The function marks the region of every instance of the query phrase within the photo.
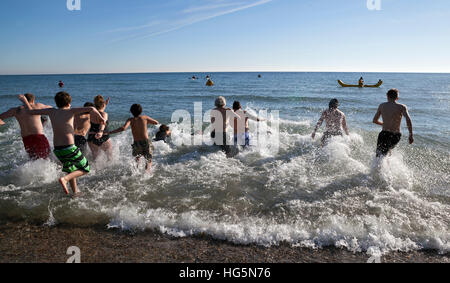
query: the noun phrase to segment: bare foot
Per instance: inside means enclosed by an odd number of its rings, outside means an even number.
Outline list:
[[[72,197],[73,198],[78,198],[83,196],[84,194],[81,192],[79,191],[75,193],[74,194]]]
[[[64,190],[67,196],[68,194],[69,196],[69,191],[67,187],[67,182],[64,177],[61,177],[59,180],[60,183]]]

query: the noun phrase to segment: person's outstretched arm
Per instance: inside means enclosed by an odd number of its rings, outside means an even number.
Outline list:
[[[311,137],[312,137],[313,140],[315,137],[315,135],[317,131],[321,126],[325,118],[325,111],[324,111],[321,116],[313,132]]]
[[[54,110],[54,108],[45,108],[47,109],[42,109],[28,110],[28,114],[33,115],[45,115],[50,116],[51,114]]]
[[[108,97],[105,102],[105,111],[106,109],[106,108],[108,105],[110,101],[110,97]]]
[[[265,121],[265,119],[257,117],[258,116],[254,116],[246,111],[245,110],[245,115],[248,119],[258,122]]]
[[[4,120],[12,117],[15,117],[17,110],[16,108],[12,108],[7,111],[1,114],[0,115],[0,120]]]
[[[37,104],[37,105],[40,109],[44,109],[53,108],[53,106],[47,105],[40,103]]]
[[[70,109],[73,114],[85,113],[89,112],[92,115],[97,117],[101,122],[101,124],[106,124],[107,120],[101,115],[95,107],[82,107],[78,108],[74,108]]]
[[[30,104],[26,97],[24,95],[20,94],[21,95],[18,95],[19,100],[23,103],[27,110],[31,110],[33,109]]]
[[[378,109],[376,114],[375,115],[373,119],[373,123],[381,126],[385,125],[382,123],[384,122],[379,121],[379,120],[381,116],[381,104]]]
[[[409,114],[408,110],[406,106],[404,106],[403,112],[403,116],[404,114],[406,120],[409,133],[409,143],[412,144],[414,143],[413,130],[412,121]]]
[[[128,129],[131,123],[131,119],[128,119],[123,126],[119,128],[109,132],[108,132],[104,134],[108,134],[110,135],[119,133],[124,131]]]
[[[342,121],[342,126],[347,136],[348,134],[349,136],[349,132],[346,119],[346,117],[344,114]]]
[[[153,119],[148,116],[146,116],[146,118],[147,122],[153,125],[158,125],[159,123],[157,120]]]

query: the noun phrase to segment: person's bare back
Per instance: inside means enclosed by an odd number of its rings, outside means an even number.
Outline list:
[[[148,122],[152,120],[150,117],[146,116],[140,116],[138,117],[134,117],[129,119],[131,127],[133,138],[136,141],[148,140],[149,139],[148,134]]]
[[[379,111],[381,115],[383,122],[382,126],[384,131],[387,131],[395,133],[400,133],[401,123],[403,116],[407,111],[407,107],[405,105],[394,102],[388,102],[382,103],[379,107]]]
[[[409,132],[409,142],[411,145],[414,141],[412,123],[407,107],[405,105],[397,103],[399,96],[399,91],[396,89],[390,89],[387,94],[387,98],[388,102],[383,103],[379,105],[377,112],[374,117],[373,123],[382,126],[383,130],[379,135],[377,143],[377,156],[385,156],[400,142],[401,136],[401,121],[404,116],[406,119],[407,125]],[[383,121],[379,121],[381,116]]]
[[[82,114],[78,114],[74,116],[74,134],[77,135],[82,136],[86,136],[90,128],[90,114],[88,113],[84,113]]]
[[[70,109],[70,107],[65,108],[53,109],[35,110],[28,111],[34,115],[47,115],[50,117],[54,134],[54,146],[59,146],[74,145],[74,128],[73,124],[74,120],[74,115],[80,113],[87,112],[94,113],[100,120],[103,119],[95,108],[91,107],[76,108]]]
[[[329,109],[323,111],[321,116],[312,134],[312,139],[314,139],[317,131],[325,120],[326,126],[326,130],[322,138],[322,147],[326,143],[328,139],[334,136],[342,136],[342,129],[345,131],[346,135],[349,135],[349,131],[347,125],[346,117],[344,113],[338,109],[339,103],[338,99],[332,99],[329,104]]]
[[[1,114],[0,117],[2,120],[13,117],[18,121],[21,131],[21,136],[26,137],[32,135],[43,135],[43,127],[40,114],[39,116],[35,115],[31,115],[27,112],[28,108],[24,106],[20,106],[15,108],[12,108],[6,112]],[[34,98],[30,101],[28,101],[30,109],[37,110],[51,108],[51,106],[45,105],[41,103],[35,103]],[[20,95],[19,98],[21,101],[25,103],[23,100],[26,100],[25,96]]]
[[[128,119],[123,126],[119,128],[108,133],[110,135],[122,132],[126,130],[131,126],[134,142],[132,146],[132,154],[138,162],[141,157],[145,158],[147,162],[146,167],[146,171],[150,172],[152,165],[152,157],[153,146],[148,136],[148,124],[155,125],[159,124],[159,122],[145,115],[141,115],[142,111],[142,106],[138,104],[133,104],[130,109],[130,111],[133,115],[133,117]]]
[[[335,110],[326,109],[322,114],[322,116],[326,124],[326,131],[329,132],[340,132],[342,129],[343,120],[345,119],[345,114],[341,111],[338,109],[333,109]]]
[[[88,160],[83,155],[79,148],[74,143],[74,125],[73,127],[74,116],[78,114],[88,112],[95,117],[97,117],[102,124],[107,123],[94,107],[71,108],[72,97],[67,92],[58,92],[55,96],[55,102],[58,108],[58,109],[27,110],[29,114],[38,116],[41,115],[45,115],[49,116],[52,122],[52,126],[54,135],[54,154],[59,159],[63,166],[62,171],[68,174],[58,180],[66,194],[70,194],[66,183],[69,183],[75,195],[79,193],[76,179],[91,172]],[[26,99],[24,102],[28,109],[32,109]]]

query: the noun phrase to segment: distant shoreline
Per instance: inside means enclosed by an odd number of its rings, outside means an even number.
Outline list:
[[[104,263],[131,263],[135,262],[156,263],[351,263],[365,263],[370,257],[364,253],[353,253],[345,250],[332,247],[321,249],[298,248],[285,244],[268,248],[255,245],[236,245],[225,241],[215,240],[208,236],[177,238],[151,231],[140,232],[133,234],[117,230],[108,230],[103,227],[74,227],[64,226],[50,227],[22,222],[0,224],[0,263],[63,263],[70,257],[66,253],[69,246],[78,246],[81,251],[81,262]],[[395,263],[399,262],[450,263],[449,255],[440,255],[435,251],[416,251],[408,253],[394,252],[382,257],[381,262]]]

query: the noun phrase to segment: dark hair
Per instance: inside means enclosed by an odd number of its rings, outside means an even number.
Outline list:
[[[166,125],[164,125],[164,124],[160,126],[159,131],[161,132],[165,132],[169,131],[170,128]]]
[[[86,102],[84,105],[84,107],[95,107],[95,105],[91,102]]]
[[[391,99],[395,100],[398,99],[399,95],[399,90],[397,89],[391,89],[387,92],[387,96]]]
[[[72,99],[68,92],[58,92],[55,97],[55,102],[58,108],[62,108],[68,106],[72,101]]]
[[[239,101],[234,101],[233,106],[233,110],[236,110],[234,111],[241,109],[241,105]]]
[[[143,110],[141,105],[139,104],[133,104],[130,109],[130,111],[133,115],[134,117],[138,117],[140,114],[141,116],[141,114]]]
[[[336,99],[332,99],[329,103],[329,109],[337,109],[339,105],[339,101]]]
[[[34,95],[30,93],[26,93],[24,96],[26,97],[27,101],[31,103],[35,101],[35,97]]]
[[[99,110],[105,106],[105,100],[103,96],[102,95],[97,95],[94,99],[94,103],[96,108],[98,109],[96,110]]]

